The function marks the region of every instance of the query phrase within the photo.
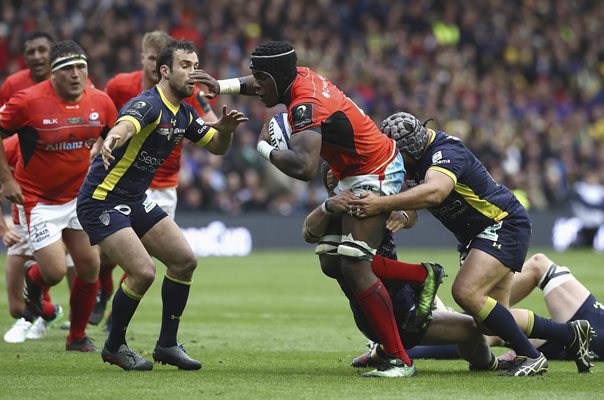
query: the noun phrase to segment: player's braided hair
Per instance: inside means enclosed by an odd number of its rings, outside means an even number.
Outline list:
[[[380,130],[389,137],[395,140],[399,151],[404,151],[411,155],[416,160],[420,160],[429,138],[426,125],[429,120],[422,124],[416,117],[409,113],[403,112],[398,112],[387,117],[380,125]]]
[[[283,96],[294,80],[297,74],[297,55],[295,49],[288,43],[281,41],[270,41],[261,44],[252,52],[250,62],[250,68],[256,70],[262,71],[270,75],[275,82],[277,93],[280,101],[283,101]]]

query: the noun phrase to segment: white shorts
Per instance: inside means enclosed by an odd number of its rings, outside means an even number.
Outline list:
[[[20,223],[23,226],[29,226],[29,237],[34,251],[39,250],[61,239],[63,230],[67,229],[82,230],[76,211],[76,198],[67,203],[59,205],[51,205],[40,203],[36,204],[29,212],[29,218],[27,218],[27,210],[21,205],[17,205]]]
[[[383,175],[370,174],[366,175],[350,176],[339,181],[334,191],[337,194],[349,189],[357,195],[363,192],[370,191],[382,195],[391,195],[399,193],[404,182],[405,170],[403,159],[401,155],[397,153],[397,156],[387,167]]]
[[[7,255],[29,256],[29,257],[33,256],[33,249],[31,245],[27,231],[22,225],[13,225],[12,229],[20,235],[20,241],[12,246],[8,247],[7,251]]]
[[[149,199],[156,203],[159,206],[167,213],[170,218],[174,219],[177,203],[177,192],[176,188],[168,188],[164,189],[148,189],[146,193]]]

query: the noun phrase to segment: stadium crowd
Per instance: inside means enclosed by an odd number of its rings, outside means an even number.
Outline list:
[[[215,77],[228,78],[249,74],[248,53],[263,40],[286,40],[296,47],[301,65],[310,65],[330,78],[378,123],[397,110],[408,110],[424,120],[432,118],[449,133],[461,137],[485,165],[497,181],[525,196],[534,210],[565,206],[574,183],[581,180],[587,171],[598,171],[599,184],[604,184],[604,101],[604,43],[600,40],[604,18],[604,2],[593,0],[493,0],[457,2],[365,0],[358,1],[332,0],[291,1],[283,0],[228,0],[217,2],[201,0],[90,0],[22,1],[11,0],[0,3],[0,80],[24,67],[21,47],[26,33],[37,30],[50,33],[56,40],[75,39],[90,56],[90,79],[100,90],[115,73],[139,70],[142,34],[161,28],[176,38],[190,39],[198,46],[201,66]],[[262,122],[270,116],[265,108],[252,98],[222,96],[213,102],[214,108],[225,103],[251,117],[236,133],[233,148],[227,156],[219,157],[188,147],[184,148],[179,186],[179,208],[232,213],[267,210],[279,214],[305,213],[321,203],[326,195],[319,179],[309,185],[289,179],[257,155],[255,147]]]

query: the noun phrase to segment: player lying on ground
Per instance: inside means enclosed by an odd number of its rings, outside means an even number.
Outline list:
[[[590,340],[589,349],[592,353],[592,358],[599,361],[604,355],[604,307],[588,289],[572,274],[568,268],[559,266],[547,256],[539,253],[532,256],[525,263],[521,273],[515,274],[511,294],[510,303],[513,305],[519,302],[530,294],[538,286],[543,292],[545,302],[552,319],[557,322],[566,322],[581,319],[588,320],[597,335]],[[455,359],[460,357],[459,351],[451,346],[419,346],[408,352],[415,358]],[[561,360],[571,360],[577,357],[557,342],[531,339],[533,343],[548,359]],[[488,337],[490,345],[504,345],[503,341],[497,337]],[[506,353],[506,358],[513,354]]]

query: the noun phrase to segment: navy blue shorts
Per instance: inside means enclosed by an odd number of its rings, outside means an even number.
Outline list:
[[[590,343],[590,350],[596,354],[595,360],[601,360],[604,355],[604,305],[598,301],[591,293],[586,300],[569,321],[585,319],[589,321],[596,332],[597,336],[593,338]],[[547,341],[538,348],[548,359],[557,360],[569,360],[573,359],[572,354],[567,354],[563,345],[551,341]]]
[[[524,209],[520,209],[507,217],[500,222],[487,228],[468,243],[459,245],[458,249],[463,260],[471,248],[479,249],[491,255],[496,258],[504,265],[514,271],[520,272],[526,258],[528,251],[531,233],[531,224],[528,215]]]
[[[95,200],[88,196],[84,196],[80,194],[77,200],[77,215],[81,225],[90,238],[90,243],[93,245],[97,244],[110,235],[126,227],[131,227],[140,238],[151,229],[154,225],[167,216],[166,212],[162,208],[158,206],[145,195],[140,198],[140,200],[128,202],[121,200]]]

